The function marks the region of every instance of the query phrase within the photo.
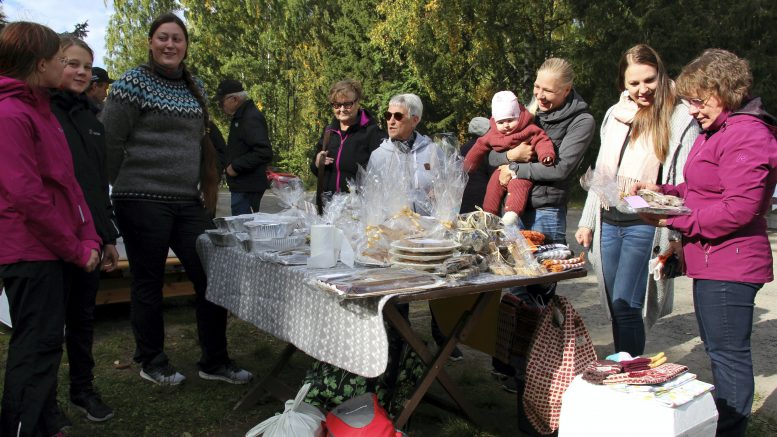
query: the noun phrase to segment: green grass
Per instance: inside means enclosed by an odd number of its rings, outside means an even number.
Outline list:
[[[231,409],[249,387],[202,380],[198,377],[196,364],[200,353],[197,337],[192,298],[174,298],[165,301],[166,351],[172,362],[188,379],[179,387],[158,387],[143,380],[138,376],[139,368],[132,360],[134,341],[129,323],[129,305],[121,304],[98,307],[95,329],[95,385],[105,400],[115,411],[115,417],[101,424],[90,423],[76,410],[68,407],[68,366],[66,353],[60,366],[58,396],[60,404],[74,425],[67,433],[71,436],[161,437],[206,436],[243,436],[250,428],[284,409],[281,402],[270,399],[243,412],[235,412]],[[466,360],[448,365],[448,371],[484,417],[483,430],[433,406],[422,404],[411,419],[409,431],[411,436],[488,436],[515,435],[515,397],[499,389],[499,384],[491,379],[482,360],[475,362],[476,352],[469,352]],[[229,348],[231,357],[259,377],[268,373],[285,344],[235,317],[230,317],[228,327]],[[293,388],[299,387],[312,358],[298,352],[292,359],[289,367],[280,377]],[[11,331],[3,326],[0,330],[0,372],[5,373],[5,361]],[[414,308],[414,320],[422,331],[430,326],[426,306]],[[444,397],[440,387],[433,387],[433,392]]]

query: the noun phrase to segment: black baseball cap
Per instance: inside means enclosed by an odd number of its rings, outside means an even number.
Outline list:
[[[98,67],[92,67],[92,74],[91,81],[95,83],[103,83],[107,82],[109,85],[115,81],[109,77],[108,73],[105,69]]]
[[[219,101],[225,96],[231,94],[239,92],[244,91],[243,85],[240,81],[232,79],[226,79],[221,81],[216,91],[215,100]]]

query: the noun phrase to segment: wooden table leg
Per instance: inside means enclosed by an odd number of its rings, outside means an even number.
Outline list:
[[[233,411],[244,410],[252,407],[258,403],[261,397],[268,393],[275,398],[283,402],[289,399],[293,399],[296,393],[292,388],[280,381],[277,377],[297,350],[293,344],[289,343],[284,349],[277,361],[275,365],[265,377],[250,389],[248,393],[233,407]]]
[[[474,305],[470,310],[463,313],[454,329],[436,357],[434,357],[424,343],[412,329],[407,320],[403,318],[394,305],[390,303],[383,309],[388,320],[397,330],[428,367],[413,394],[405,403],[403,410],[395,421],[395,426],[403,428],[434,381],[437,380],[448,394],[469,420],[474,421],[476,416],[476,411],[444,370],[444,366],[453,350],[459,342],[467,337],[473,324],[487,307],[490,301],[497,296],[499,292],[487,292],[479,295]]]

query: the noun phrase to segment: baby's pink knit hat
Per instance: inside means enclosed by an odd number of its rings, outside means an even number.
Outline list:
[[[495,121],[511,118],[515,118],[519,116],[520,110],[517,98],[512,91],[500,91],[495,94],[492,99],[492,116]]]

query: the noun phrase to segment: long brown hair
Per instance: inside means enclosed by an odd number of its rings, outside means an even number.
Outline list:
[[[191,74],[185,63],[181,61],[182,73],[188,89],[200,104],[203,112],[203,126],[201,140],[200,191],[206,209],[215,213],[218,197],[218,191],[219,177],[217,169],[217,153],[209,135],[210,118],[205,98],[200,87]],[[182,29],[187,43],[187,51],[184,56],[184,60],[188,54],[188,48],[189,38],[186,26],[178,16],[172,13],[165,13],[156,18],[151,24],[148,35],[149,41],[161,25],[167,23],[174,23]],[[149,48],[149,65],[154,63],[153,56]]]
[[[657,86],[655,91],[653,104],[647,108],[643,108],[638,111],[632,124],[631,139],[635,140],[644,133],[652,142],[655,155],[661,162],[665,161],[669,146],[671,117],[676,103],[676,94],[672,82],[660,57],[654,49],[645,44],[638,44],[624,52],[620,60],[617,83],[620,91],[625,91],[625,72],[629,65],[636,64],[653,66],[657,71]]]
[[[0,75],[10,77],[28,82],[33,79],[37,72],[37,65],[39,61],[52,59],[60,50],[60,38],[52,29],[36,23],[28,22],[14,22],[6,25],[0,32]]]

